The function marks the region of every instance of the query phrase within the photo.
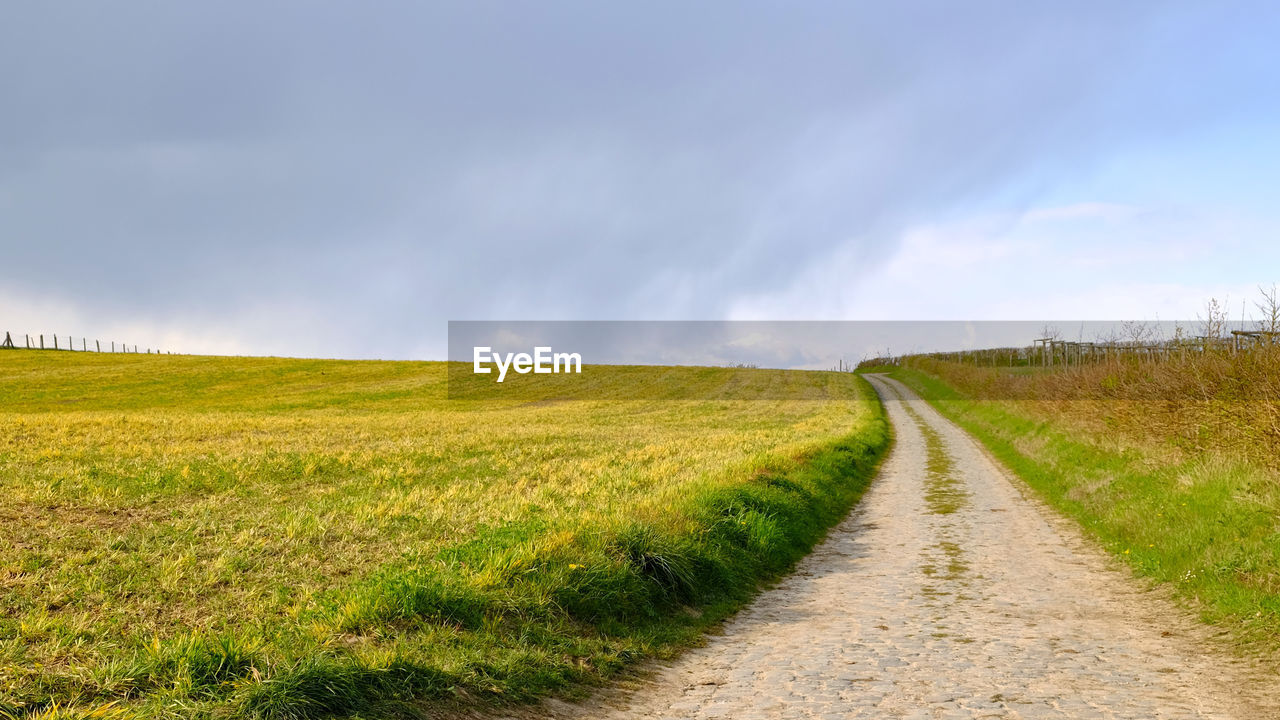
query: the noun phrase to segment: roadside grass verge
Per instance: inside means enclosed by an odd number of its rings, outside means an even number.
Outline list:
[[[527,390],[484,402],[444,400],[444,364],[227,358],[48,356],[14,353],[2,361],[0,422],[11,431],[0,442],[0,592],[0,718],[231,718],[414,717],[446,707],[528,702],[551,693],[574,695],[645,658],[666,657],[697,638],[806,553],[861,496],[888,441],[888,427],[870,387],[852,374],[694,368],[627,368],[619,393],[639,379],[673,400],[543,402]],[[779,398],[779,382],[795,390]]]
[[[1270,655],[1280,649],[1280,478],[1263,463],[1210,450],[1189,452],[1175,444],[1093,429],[1097,419],[1077,422],[1071,413],[1096,412],[1096,405],[1084,404],[1065,410],[1061,402],[1003,399],[960,392],[944,379],[949,368],[935,363],[930,374],[917,368],[901,368],[892,373],[968,432],[1050,504],[1076,521],[1104,547],[1140,574],[1170,585],[1206,622],[1228,631],[1240,647]],[[1140,407],[1129,406],[1125,412],[1140,413]]]

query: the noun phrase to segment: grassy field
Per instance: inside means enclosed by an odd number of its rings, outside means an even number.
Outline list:
[[[408,717],[455,704],[520,702],[601,682],[636,660],[671,653],[737,607],[766,580],[788,569],[857,500],[887,442],[888,430],[868,385],[855,375],[742,369],[625,367],[590,369],[591,399],[551,398],[528,384],[486,400],[446,400],[444,364],[0,351],[0,607],[0,718],[75,717],[217,718]]]
[[[1177,379],[1178,367],[1087,368],[1074,374],[1044,373],[1030,386],[1000,370],[927,362],[893,373],[975,437],[1052,505],[1080,522],[1086,531],[1138,573],[1167,584],[1207,622],[1224,628],[1244,649],[1269,655],[1280,650],[1280,479],[1269,457],[1254,445],[1240,445],[1238,440],[1266,433],[1264,405],[1228,373],[1219,380],[1224,394],[1187,395],[1185,385],[1212,385],[1202,365],[1221,363],[1213,358],[1181,368],[1188,377]],[[1152,380],[1164,376],[1164,386]]]

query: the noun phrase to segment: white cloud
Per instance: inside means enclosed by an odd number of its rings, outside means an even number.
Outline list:
[[[904,230],[893,255],[871,269],[862,266],[857,242],[837,249],[806,268],[786,290],[747,297],[735,304],[729,317],[737,319],[962,319],[1036,320],[1041,319],[1145,319],[1193,320],[1209,297],[1253,298],[1257,284],[1275,282],[1264,273],[1280,264],[1269,264],[1267,253],[1255,254],[1253,266],[1239,266],[1203,238],[1221,236],[1223,228],[1237,225],[1232,218],[1110,203],[1087,202],[1036,208],[1020,212],[989,213],[953,221],[915,226]]]
[[[1141,208],[1131,205],[1101,202],[1084,202],[1062,206],[1033,209],[1023,214],[1021,220],[1027,223],[1048,222],[1065,220],[1098,219],[1111,221],[1131,218],[1141,212]]]

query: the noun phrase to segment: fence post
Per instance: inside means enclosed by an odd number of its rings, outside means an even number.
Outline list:
[[[53,347],[56,351],[58,349],[58,345],[57,336],[55,333],[53,336]]]
[[[100,342],[99,340],[95,340],[95,344],[96,350],[97,352],[101,352]]]
[[[39,339],[40,349],[44,351],[44,341],[43,334],[40,334]]]

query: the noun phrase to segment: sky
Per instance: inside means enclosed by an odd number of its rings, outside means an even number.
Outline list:
[[[13,3],[0,33],[0,331],[84,336],[182,352],[365,358],[443,358],[449,320],[917,320],[1194,319],[1211,296],[1247,313],[1258,288],[1280,279],[1280,7],[1272,3],[1134,2],[1017,3],[549,2],[97,2]]]

